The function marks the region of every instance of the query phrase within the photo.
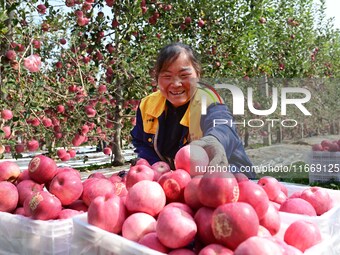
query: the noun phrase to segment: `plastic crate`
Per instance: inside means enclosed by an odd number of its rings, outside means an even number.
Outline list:
[[[327,212],[320,216],[311,216],[281,212],[280,213],[281,223],[281,227],[277,235],[279,237],[283,239],[284,234],[286,230],[289,225],[297,220],[306,220],[315,223],[319,228],[321,232],[323,240],[320,244],[316,245],[305,251],[304,255],[339,255],[340,253],[340,191],[336,190],[326,189],[330,195],[333,201],[333,208]],[[295,192],[303,190],[311,186],[301,185],[297,185],[286,183],[282,183],[287,187],[288,191],[288,196]]]
[[[332,180],[336,181],[340,181],[340,152],[317,151],[312,151],[308,153],[306,162],[309,167],[308,174],[309,172],[309,183],[318,182],[327,182]]]
[[[166,255],[163,253],[161,253],[132,241],[129,240],[119,235],[115,234],[109,232],[92,225],[88,224],[87,219],[87,214],[83,214],[73,218],[74,224],[74,232],[71,249],[71,254],[78,255]]]
[[[40,220],[34,220],[20,215],[16,215],[8,213],[0,212],[0,254],[37,255],[66,255],[70,254],[73,227],[73,223],[72,219],[44,221]]]

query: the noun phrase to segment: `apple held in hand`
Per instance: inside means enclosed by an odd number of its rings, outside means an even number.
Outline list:
[[[98,196],[93,200],[88,208],[88,223],[115,234],[121,232],[123,224],[127,216],[126,209],[122,198],[116,195],[112,194],[108,194],[104,196]]]
[[[298,220],[294,222],[293,222],[286,230],[284,234],[284,241],[288,244],[293,246],[297,248],[301,251],[303,252],[307,249],[313,246],[322,241],[322,239],[320,231],[317,225],[311,222],[310,222],[303,220]]]
[[[83,185],[81,180],[78,175],[68,173],[68,171],[63,171],[59,173],[52,179],[52,180],[49,186],[49,191],[57,197],[61,202],[63,206],[68,205],[72,203],[80,198],[83,192]]]
[[[174,161],[176,170],[177,169],[182,169],[186,171],[192,176],[200,175],[204,174],[206,168],[209,164],[209,157],[205,150],[201,147],[196,145],[190,145],[190,144],[183,147],[176,153]]]

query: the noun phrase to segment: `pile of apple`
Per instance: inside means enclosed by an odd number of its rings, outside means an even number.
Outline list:
[[[313,144],[312,147],[312,151],[324,151],[335,152],[339,151],[340,153],[340,140],[324,140],[320,142],[322,143],[317,144]]]
[[[35,220],[45,220],[66,219],[87,211],[87,207],[81,198],[83,194],[83,185],[79,171],[72,168],[58,168],[54,160],[44,155],[38,155],[33,158],[28,165],[28,169],[21,172],[20,168],[15,162],[9,161],[0,162],[0,211],[5,212],[22,215]]]
[[[121,186],[121,192],[111,193],[94,198],[88,208],[88,223],[115,234],[119,234],[128,239],[163,253],[174,255],[198,254],[202,255],[215,254],[256,255],[277,254],[302,254],[304,251],[322,241],[320,230],[316,224],[308,221],[308,216],[315,216],[323,214],[332,208],[332,200],[327,191],[318,187],[309,187],[300,192],[296,192],[289,196],[285,186],[272,177],[263,177],[256,182],[250,180],[243,173],[217,172],[207,172],[203,173],[195,172],[195,166],[208,166],[209,159],[205,151],[200,147],[189,145],[179,150],[175,158],[176,170],[172,171],[165,162],[157,162],[151,166],[145,159],[139,159],[122,179],[112,176]],[[283,240],[277,235],[281,226],[280,211],[291,213],[306,214],[306,220],[298,220],[289,225],[285,231]]]

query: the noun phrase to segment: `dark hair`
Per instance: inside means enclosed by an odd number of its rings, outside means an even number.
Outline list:
[[[160,73],[162,69],[167,68],[171,63],[177,59],[180,54],[180,53],[184,52],[189,58],[198,76],[200,76],[200,75],[202,71],[201,64],[195,51],[189,46],[185,44],[178,42],[167,45],[161,49],[158,55],[156,63],[154,70],[154,75],[157,82],[159,74]]]

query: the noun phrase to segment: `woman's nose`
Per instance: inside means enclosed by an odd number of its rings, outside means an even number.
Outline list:
[[[178,86],[182,86],[182,82],[180,78],[176,77],[174,78],[172,83],[174,84],[172,85]]]

